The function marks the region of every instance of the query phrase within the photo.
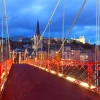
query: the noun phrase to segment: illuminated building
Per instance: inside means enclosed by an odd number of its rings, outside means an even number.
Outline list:
[[[65,53],[64,51],[62,58],[63,57],[62,59],[71,59],[71,50],[70,46],[66,46],[64,49]]]
[[[39,21],[37,21],[37,27],[36,27],[36,32],[33,38],[33,42],[34,42],[34,44],[32,44],[32,47],[33,49],[38,49],[38,48],[41,48],[41,45],[42,45],[42,41],[40,41],[40,37],[41,35],[40,35]],[[40,42],[39,41],[40,41]]]
[[[86,51],[81,51],[80,54],[80,61],[84,61],[87,62],[88,60],[88,52]]]
[[[50,55],[52,58],[56,57],[57,53],[58,50],[51,50]]]
[[[71,59],[74,60],[79,60],[80,62],[80,49],[78,48],[72,48],[71,51]]]
[[[94,63],[95,59],[95,50],[89,50],[88,53],[88,60],[89,62],[93,61]]]
[[[46,59],[47,59],[47,52],[45,51],[38,51],[36,56],[38,60],[39,59],[43,59],[41,60]]]
[[[80,38],[74,38],[76,37],[72,38],[72,39],[82,43],[85,44],[85,37],[83,36],[78,37]]]

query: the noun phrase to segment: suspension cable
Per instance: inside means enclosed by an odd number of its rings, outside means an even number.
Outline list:
[[[1,48],[2,56],[1,54],[2,58],[2,62],[3,60],[3,53],[4,55],[3,50],[3,43],[4,43],[3,39],[3,35],[4,29],[3,30],[4,26],[4,18],[3,14],[4,16],[3,9],[3,5],[2,8],[2,44]]]
[[[48,57],[49,59],[50,49],[50,20],[49,23],[49,27],[48,38]]]
[[[99,0],[96,0],[96,43],[98,46],[99,40]]]
[[[96,0],[96,46],[98,41],[97,35],[98,37],[98,23],[97,25],[98,21],[98,0]]]
[[[98,8],[99,6],[98,11],[98,45],[100,45],[100,0],[98,2]]]
[[[50,57],[50,21],[48,21],[49,25],[48,38],[48,61]],[[49,60],[48,62],[48,70],[49,68]]]
[[[64,45],[65,42],[69,35],[71,31],[74,26],[74,25],[76,22],[84,6],[87,0],[84,0],[84,1],[78,13],[71,26],[67,34],[65,39],[64,39],[62,44],[59,50],[58,49],[58,53],[59,53]]]
[[[63,0],[63,8],[62,21],[62,44],[64,40],[64,26],[65,22],[64,24],[65,18],[65,0]],[[64,49],[64,45],[62,48],[62,56],[63,58]]]
[[[96,42],[95,51],[98,51],[98,45],[97,47],[98,43],[99,39],[98,40],[99,35],[98,37],[99,33],[99,0],[96,0]],[[95,61],[97,62],[98,60],[98,55],[96,53],[97,53],[99,52],[95,52]]]
[[[64,24],[65,20],[65,0],[63,0],[62,9],[63,9],[62,18],[62,43],[64,39],[64,31],[65,25],[64,27],[65,22]],[[62,60],[64,57],[64,45],[62,48]],[[62,65],[62,75],[63,73],[63,69],[64,71],[63,66],[63,62]]]
[[[96,41],[97,45],[100,45],[100,32],[99,28],[100,24],[100,9],[99,11],[100,7],[100,0],[96,0],[96,27],[97,29],[96,30],[97,34],[96,32],[97,37],[96,35]]]
[[[42,45],[43,47],[43,41],[41,41],[41,54],[40,52],[41,56],[41,61],[43,58],[43,50]]]

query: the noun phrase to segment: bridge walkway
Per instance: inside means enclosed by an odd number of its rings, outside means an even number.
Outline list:
[[[82,87],[61,78],[44,71],[32,66],[25,64],[13,64],[9,75],[2,94],[1,100],[100,100],[100,95],[97,94]]]

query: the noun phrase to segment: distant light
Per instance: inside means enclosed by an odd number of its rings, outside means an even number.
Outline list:
[[[35,58],[35,61],[37,61],[37,58]]]
[[[58,53],[57,51],[56,54]]]

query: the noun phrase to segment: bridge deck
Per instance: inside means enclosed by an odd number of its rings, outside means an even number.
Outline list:
[[[75,84],[69,82],[63,79],[41,70],[37,68],[33,67],[29,65],[22,64],[18,65],[16,64],[14,65],[13,65],[4,89],[1,100],[100,100],[100,95],[99,95],[81,87]]]

